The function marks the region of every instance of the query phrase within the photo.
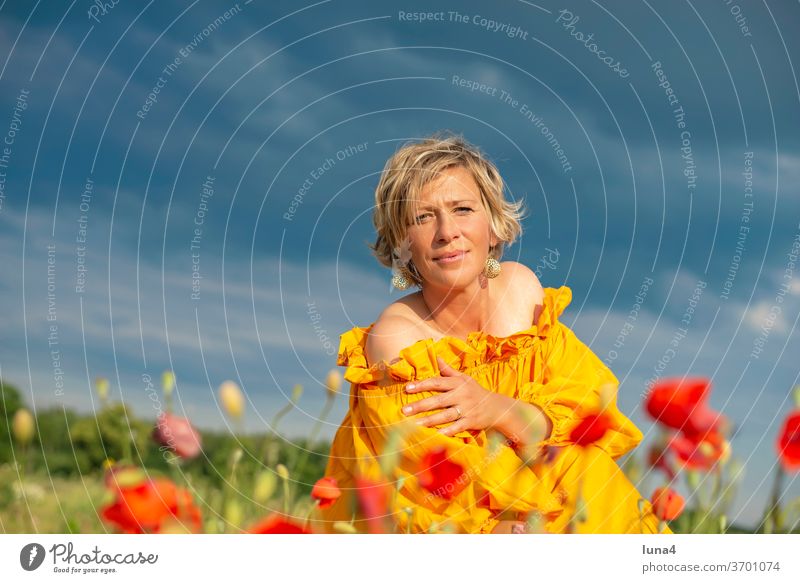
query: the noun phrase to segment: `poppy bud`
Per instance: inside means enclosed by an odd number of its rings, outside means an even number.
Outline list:
[[[270,470],[265,470],[260,472],[256,479],[254,491],[254,499],[258,502],[263,504],[269,500],[276,489],[277,481],[275,474]]]
[[[300,384],[295,384],[293,388],[291,400],[293,403],[297,403],[301,397],[303,393],[303,386]]]
[[[287,467],[283,464],[278,464],[276,468],[276,471],[279,477],[283,480],[288,480],[289,478],[289,472]]]
[[[652,496],[652,500],[653,510],[656,516],[662,521],[670,521],[676,519],[683,511],[685,503],[683,498],[680,494],[669,488],[662,487],[655,490]]]
[[[342,378],[340,373],[337,369],[332,369],[327,375],[325,383],[327,392],[329,397],[334,397],[339,391],[342,382]]]
[[[26,409],[21,408],[16,411],[12,421],[12,430],[14,438],[21,444],[25,445],[31,442],[35,433],[35,421],[30,412]]]
[[[162,374],[162,390],[165,398],[169,398],[174,390],[175,384],[175,376],[173,371],[169,370],[165,370]]]
[[[95,380],[95,388],[99,397],[101,401],[105,401],[108,397],[109,391],[109,382],[107,378],[103,377],[97,377]]]
[[[311,493],[311,498],[317,501],[319,508],[326,508],[334,504],[341,495],[341,491],[338,487],[336,479],[331,477],[323,477],[316,482]]]
[[[222,383],[219,388],[219,397],[222,405],[227,414],[231,417],[237,419],[241,418],[244,412],[244,396],[239,386],[236,382],[228,380]]]

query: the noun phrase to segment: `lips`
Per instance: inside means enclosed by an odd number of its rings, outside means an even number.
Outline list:
[[[447,253],[434,258],[434,261],[439,262],[445,262],[443,263],[460,260],[469,251],[456,251],[454,252]]]

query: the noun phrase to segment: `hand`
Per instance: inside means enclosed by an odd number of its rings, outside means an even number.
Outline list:
[[[406,387],[407,393],[416,393],[424,391],[438,391],[439,395],[432,396],[410,404],[403,408],[402,412],[408,416],[424,412],[438,410],[442,411],[417,420],[418,424],[428,427],[453,422],[451,426],[439,430],[440,433],[450,436],[462,431],[494,428],[512,403],[513,399],[487,390],[471,377],[450,367],[441,357],[437,357],[441,376],[410,383]]]
[[[519,521],[505,520],[500,520],[491,532],[491,534],[526,534],[525,524]]]

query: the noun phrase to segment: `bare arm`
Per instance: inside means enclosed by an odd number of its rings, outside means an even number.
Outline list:
[[[412,344],[421,337],[414,321],[405,316],[389,312],[384,312],[375,323],[367,337],[365,348],[365,354],[369,367],[379,362],[392,363],[399,360],[399,354],[402,349]],[[391,383],[391,379],[385,377],[377,384],[382,385]]]

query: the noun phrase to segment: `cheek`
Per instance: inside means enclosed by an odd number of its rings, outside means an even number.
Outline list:
[[[430,246],[425,237],[419,233],[415,233],[415,235],[410,236],[411,246],[411,252],[412,260],[416,266],[426,261],[426,251]]]

